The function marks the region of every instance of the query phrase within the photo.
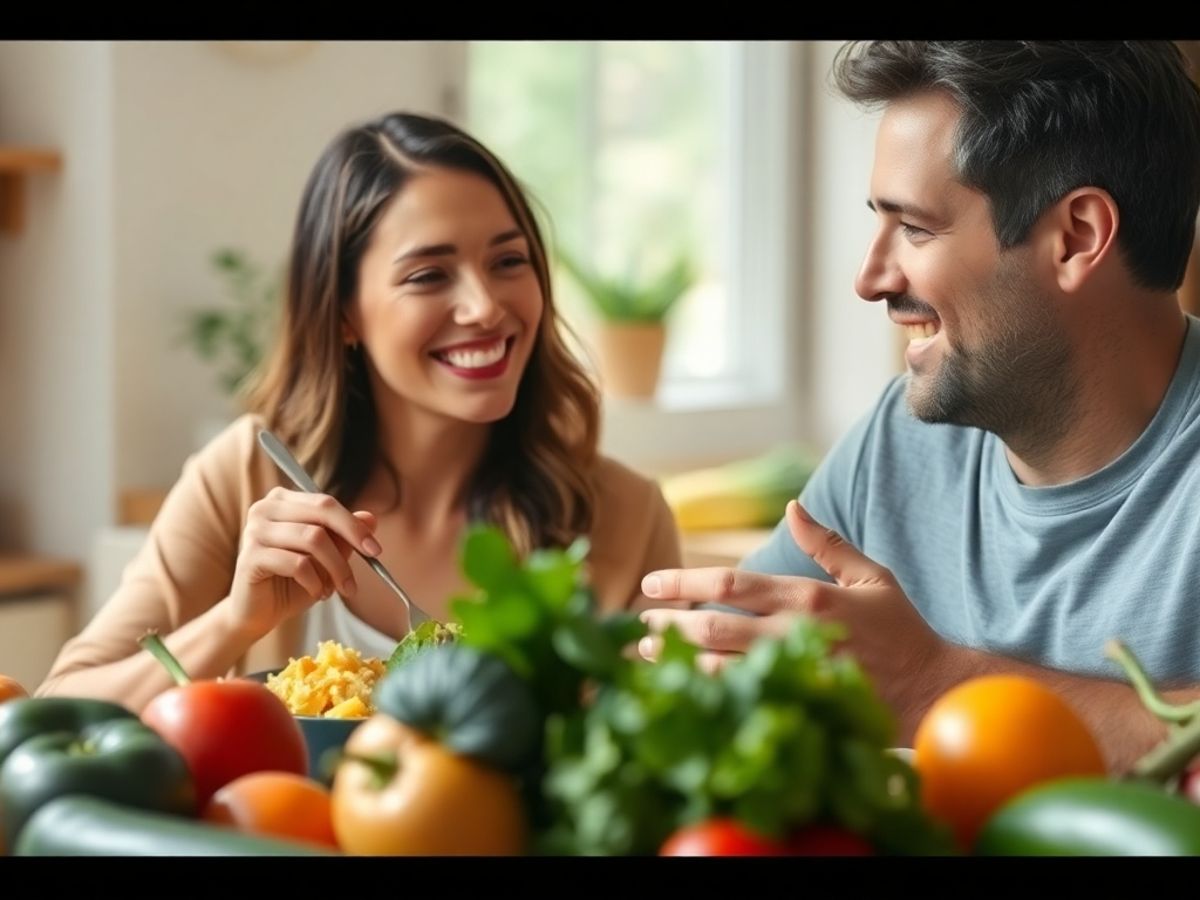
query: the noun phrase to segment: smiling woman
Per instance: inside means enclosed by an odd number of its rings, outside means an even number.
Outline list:
[[[386,658],[410,626],[405,608],[351,550],[382,560],[428,617],[446,622],[451,598],[467,588],[457,563],[461,537],[470,522],[498,524],[521,553],[590,538],[590,575],[602,610],[625,608],[640,600],[640,577],[650,570],[680,563],[675,523],[656,483],[597,453],[598,391],[567,347],[556,311],[542,238],[524,195],[504,165],[474,138],[438,119],[398,112],[343,131],[323,152],[305,186],[295,226],[278,342],[247,397],[249,412],[188,461],[115,595],[64,649],[40,692],[112,697],[137,708],[169,686],[150,659],[127,655],[146,626],[156,628],[194,678],[273,669],[329,639],[371,657]],[[262,426],[279,435],[326,494],[289,491],[254,439]]]

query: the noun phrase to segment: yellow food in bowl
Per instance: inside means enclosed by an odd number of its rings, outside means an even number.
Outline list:
[[[289,659],[288,665],[276,674],[267,677],[266,686],[281,699],[294,715],[334,718],[357,718],[371,716],[375,711],[370,701],[373,688],[386,669],[383,660],[363,656],[357,651],[331,640],[319,643],[316,655]]]

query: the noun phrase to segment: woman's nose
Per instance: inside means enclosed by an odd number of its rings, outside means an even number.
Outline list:
[[[462,280],[456,300],[455,318],[456,324],[477,324],[485,328],[497,325],[503,319],[505,312],[494,289],[485,279],[474,277]]]

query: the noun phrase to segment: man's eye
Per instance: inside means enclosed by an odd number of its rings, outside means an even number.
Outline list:
[[[919,236],[927,236],[931,234],[930,232],[924,229],[902,222],[900,225],[902,231],[906,237],[911,238]]]

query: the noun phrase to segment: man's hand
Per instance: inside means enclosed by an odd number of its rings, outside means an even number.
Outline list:
[[[674,623],[688,641],[703,648],[699,663],[711,670],[744,651],[757,637],[784,635],[797,616],[808,615],[843,623],[848,633],[843,646],[868,673],[882,698],[905,719],[918,715],[929,698],[929,687],[917,688],[925,675],[937,670],[932,661],[951,648],[924,622],[889,571],[861,554],[838,534],[815,523],[795,500],[786,509],[786,519],[794,542],[836,580],[836,584],[803,577],[765,575],[725,568],[674,569],[651,572],[643,578],[642,591],[654,601],[672,603],[682,608],[653,608],[640,613],[654,634]],[[705,602],[741,608],[755,616],[685,608]],[[638,651],[649,660],[657,656],[661,640],[652,636],[641,640]]]

